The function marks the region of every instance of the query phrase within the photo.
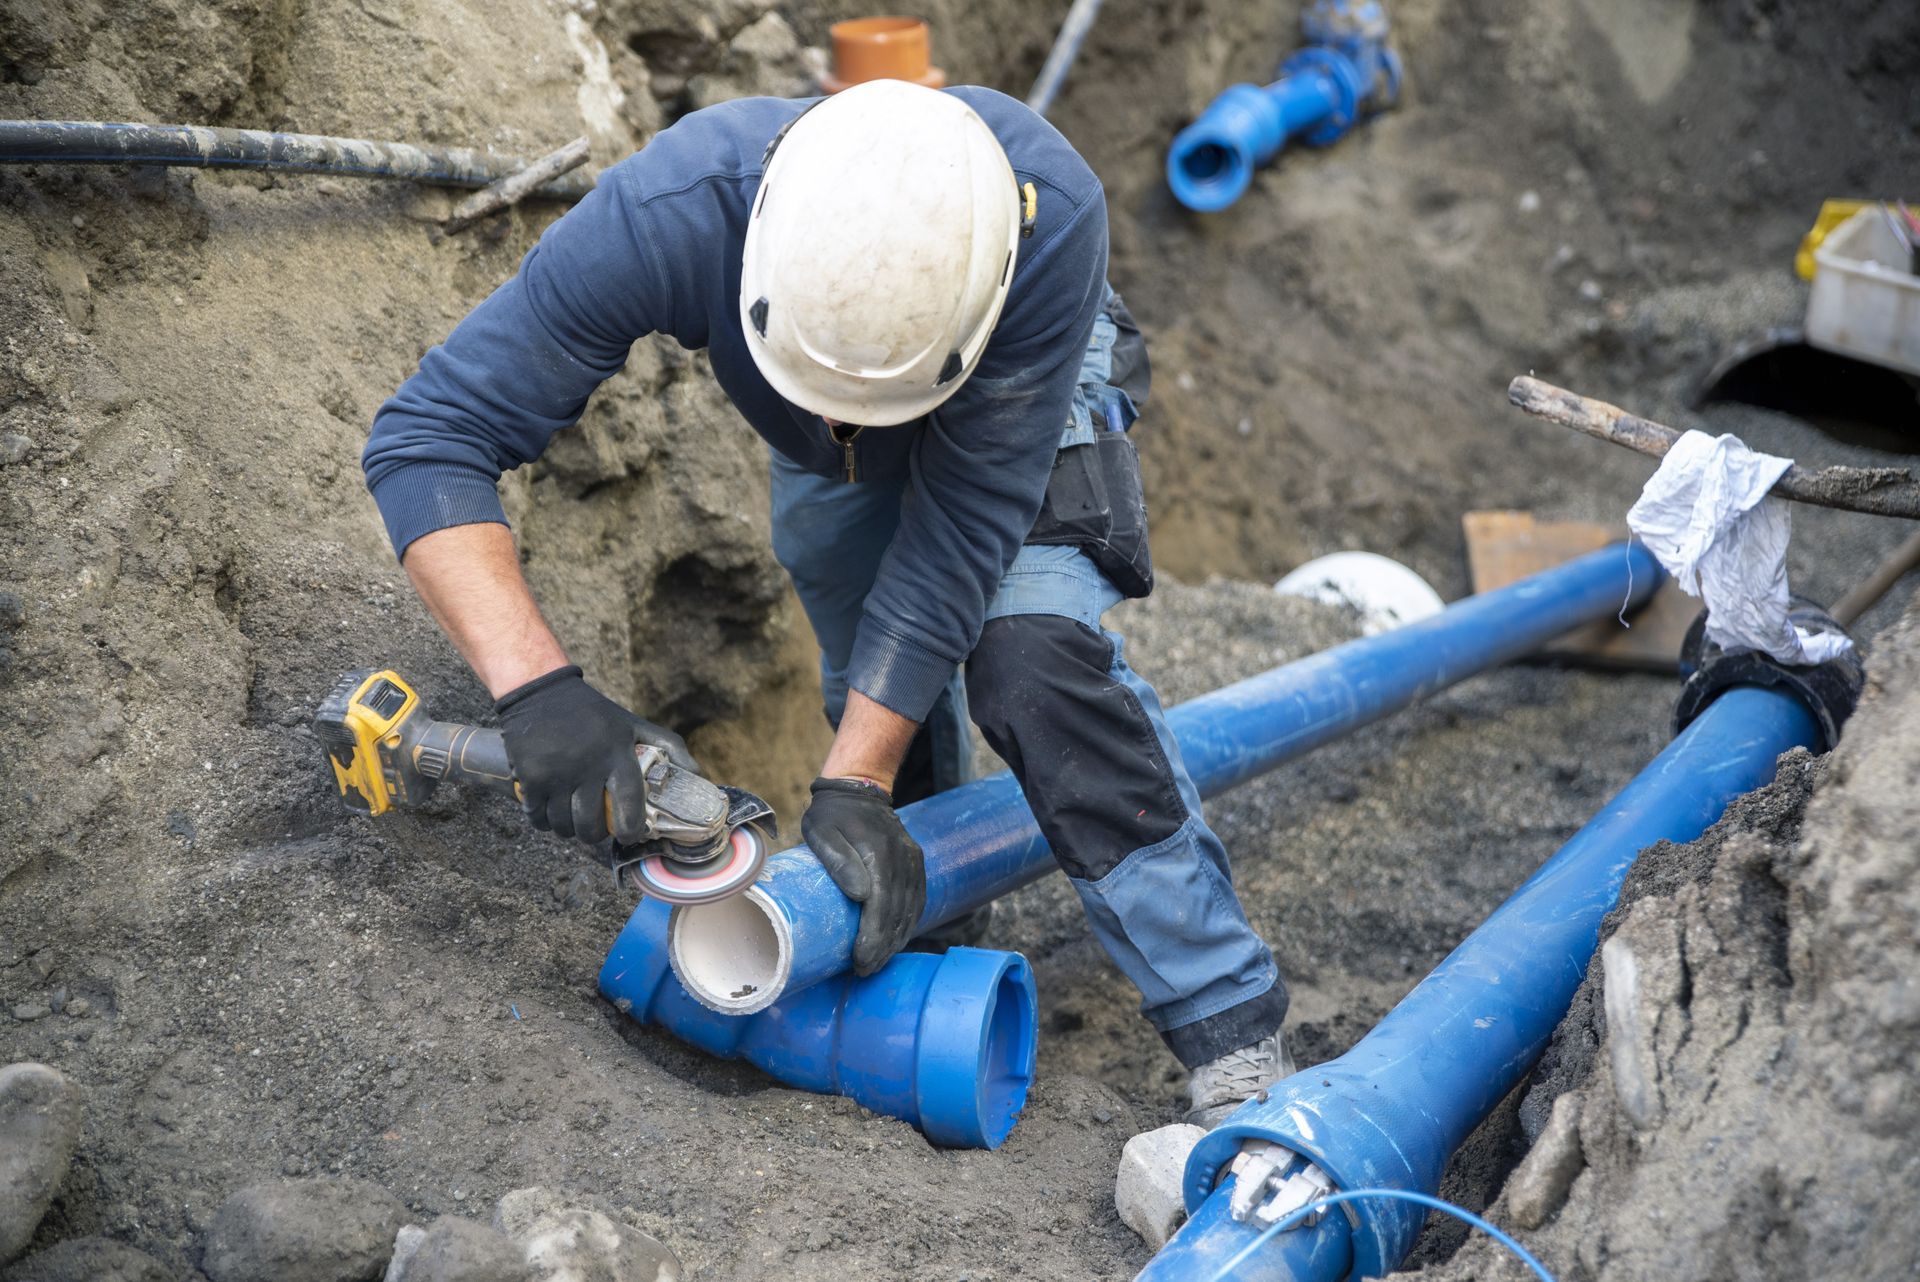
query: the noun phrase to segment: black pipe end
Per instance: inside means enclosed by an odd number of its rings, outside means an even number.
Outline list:
[[[1783,689],[1797,696],[1812,712],[1821,731],[1820,752],[1830,751],[1837,743],[1844,725],[1858,703],[1866,675],[1858,643],[1842,656],[1817,665],[1785,665],[1766,654],[1752,651],[1728,652],[1705,640],[1706,611],[1702,611],[1688,630],[1681,647],[1680,672],[1685,681],[1674,712],[1674,733],[1679,734],[1725,690],[1741,684]],[[1793,597],[1788,615],[1793,623],[1811,633],[1850,635],[1825,609],[1805,598]]]

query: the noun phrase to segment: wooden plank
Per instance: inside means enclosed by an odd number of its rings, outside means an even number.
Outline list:
[[[1473,589],[1477,593],[1498,588],[1624,539],[1626,530],[1592,522],[1542,522],[1526,511],[1473,511],[1462,516]],[[1683,636],[1701,608],[1699,602],[1683,594],[1669,579],[1646,605],[1629,617],[1630,628],[1611,618],[1583,626],[1542,647],[1543,654],[1608,667],[1674,673]]]

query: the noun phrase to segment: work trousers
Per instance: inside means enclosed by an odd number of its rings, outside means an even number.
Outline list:
[[[979,642],[938,700],[917,746],[930,763],[934,790],[954,786],[972,774],[968,714],[1016,776],[1056,859],[1077,891],[1096,939],[1142,995],[1141,1009],[1177,1057],[1190,1068],[1262,1039],[1281,1027],[1288,996],[1269,949],[1250,926],[1233,888],[1226,851],[1209,825],[1155,692],[1125,661],[1123,637],[1102,626],[1102,618],[1123,596],[1084,552],[1069,546],[1022,547],[988,606]],[[901,485],[844,482],[805,471],[775,452],[771,469],[775,556],[790,574],[821,648],[821,676],[826,716],[837,727],[847,702],[848,669],[864,602],[899,521]],[[1062,448],[1084,443],[1116,416],[1129,423],[1137,407],[1110,379],[1117,331],[1110,312],[1101,314],[1088,348]]]

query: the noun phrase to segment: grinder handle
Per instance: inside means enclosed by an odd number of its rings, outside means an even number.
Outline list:
[[[518,799],[520,792],[505,749],[503,734],[498,730],[451,722],[425,721],[415,733],[408,735],[402,749],[412,770],[429,779],[476,785]]]

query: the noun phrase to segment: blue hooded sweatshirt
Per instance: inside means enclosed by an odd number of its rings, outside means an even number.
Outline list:
[[[397,554],[422,535],[453,525],[505,521],[496,486],[503,472],[538,459],[554,433],[575,423],[596,386],[622,368],[636,339],[661,332],[690,349],[706,347],[717,381],[753,429],[792,462],[824,476],[846,476],[847,456],[821,419],[783,400],[758,372],[744,339],[738,303],[745,231],[769,141],[813,100],[744,99],[694,112],[603,173],[595,190],[548,229],[511,278],[469,314],[377,413],[362,461]],[[849,674],[852,687],[909,719],[923,720],[948,677],[979,640],[985,608],[1037,516],[1102,294],[1108,264],[1104,193],[1087,165],[1058,132],[1020,102],[986,88],[953,89],[995,132],[1019,181],[1037,187],[1037,224],[1019,248],[1004,309],[975,372],[946,403],[912,424],[861,431],[852,442],[855,481],[904,481],[901,521],[865,605]]]

